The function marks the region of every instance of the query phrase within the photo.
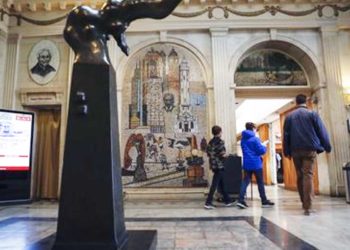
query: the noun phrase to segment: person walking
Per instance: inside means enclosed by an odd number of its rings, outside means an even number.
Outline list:
[[[232,206],[233,204],[225,189],[224,182],[224,161],[226,157],[226,150],[224,142],[221,138],[222,132],[221,127],[217,126],[212,126],[212,132],[213,138],[209,142],[206,151],[209,158],[209,162],[210,168],[214,173],[209,193],[206,202],[204,206],[205,209],[215,209],[216,206],[212,204],[214,194],[219,186],[222,191],[223,199],[224,197],[225,206]]]
[[[267,199],[265,192],[264,184],[263,179],[263,171],[262,167],[263,161],[262,157],[266,152],[266,146],[268,142],[266,140],[263,144],[260,139],[256,135],[256,128],[255,124],[251,122],[247,122],[245,126],[247,128],[242,133],[241,146],[243,153],[243,159],[244,179],[242,183],[239,198],[237,205],[238,207],[244,209],[249,207],[245,201],[246,190],[251,181],[252,175],[255,175],[262,204],[262,207],[271,207],[275,204]]]
[[[327,131],[321,119],[317,113],[307,109],[306,103],[307,97],[301,94],[296,96],[296,100],[297,108],[285,118],[283,137],[283,151],[285,156],[293,159],[297,175],[297,186],[300,198],[305,215],[310,215],[310,212],[315,212],[312,209],[312,199],[314,194],[313,179],[313,172],[314,164],[317,154],[321,153],[325,151],[329,153],[332,149]]]

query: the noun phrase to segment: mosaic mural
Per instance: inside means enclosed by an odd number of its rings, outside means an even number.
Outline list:
[[[303,70],[291,57],[277,51],[269,50],[260,50],[254,52],[246,57],[240,64],[235,74],[235,82],[237,86],[307,86],[307,79]]]
[[[142,50],[130,59],[127,68],[123,85],[122,113],[122,160],[123,164],[122,171],[124,187],[207,187],[207,159],[204,153],[207,141],[206,137],[207,127],[207,111],[206,88],[202,69],[191,53],[184,48],[170,44],[155,44]]]

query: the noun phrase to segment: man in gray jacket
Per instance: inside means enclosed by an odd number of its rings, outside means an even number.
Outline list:
[[[303,205],[304,213],[305,215],[309,215],[312,207],[313,187],[313,167],[317,154],[325,151],[329,153],[331,150],[330,140],[326,129],[321,119],[317,113],[307,109],[306,102],[306,96],[301,94],[296,97],[297,108],[292,113],[288,115],[285,121],[284,126],[283,147],[284,155],[289,158],[292,157],[296,169],[297,177],[297,185],[300,198]]]

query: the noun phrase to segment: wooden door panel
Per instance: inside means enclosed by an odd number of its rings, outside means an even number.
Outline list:
[[[271,177],[270,160],[270,151],[268,146],[266,152],[263,156],[263,174],[264,184],[269,185],[273,184],[272,183]],[[258,131],[261,141],[265,141],[269,139],[269,128],[268,124],[263,124],[259,126]]]

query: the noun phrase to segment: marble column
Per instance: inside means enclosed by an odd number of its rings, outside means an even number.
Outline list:
[[[324,62],[326,76],[326,80],[328,103],[327,107],[328,115],[328,124],[332,141],[333,151],[328,157],[329,166],[331,195],[344,195],[344,183],[342,165],[346,162],[350,161],[350,147],[346,121],[346,110],[343,95],[339,50],[338,31],[335,26],[323,26],[321,30],[323,48]]]
[[[213,82],[214,93],[215,113],[215,123],[223,128],[223,140],[225,140],[228,154],[229,153],[235,152],[236,139],[235,135],[236,131],[234,105],[234,89],[230,85],[229,64],[227,40],[228,38],[228,28],[210,28],[211,36],[212,48]]]
[[[8,36],[7,50],[6,53],[6,58],[4,86],[3,101],[3,107],[7,109],[12,109],[15,107],[17,78],[19,51],[21,37],[17,34],[12,34]]]
[[[6,58],[7,44],[6,39],[7,41],[7,33],[0,29],[0,106],[3,106],[1,105],[3,102],[4,82],[4,77]]]

